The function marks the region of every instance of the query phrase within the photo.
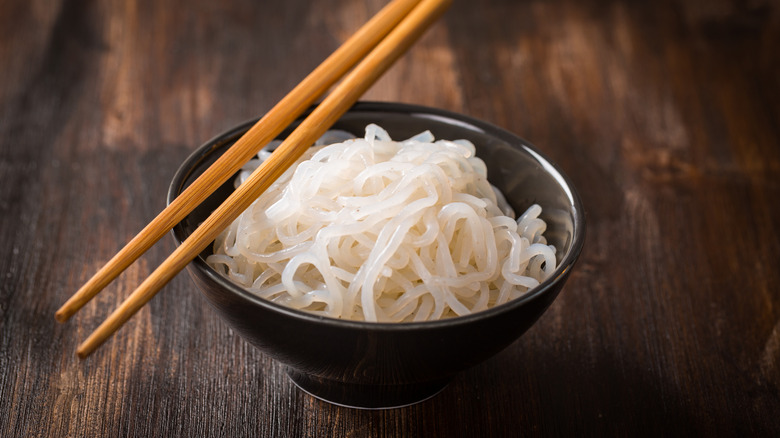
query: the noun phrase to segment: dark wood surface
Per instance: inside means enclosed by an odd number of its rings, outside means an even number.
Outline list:
[[[780,4],[776,1],[579,1],[457,0],[446,16],[365,96],[366,100],[402,101],[454,110],[497,124],[534,142],[571,177],[586,203],[588,232],[582,259],[558,300],[524,337],[494,358],[463,373],[444,391],[427,402],[396,410],[362,411],[332,406],[302,393],[288,380],[283,367],[246,344],[217,319],[185,274],[179,276],[95,355],[81,362],[74,354],[76,346],[172,249],[172,239],[166,238],[67,324],[56,324],[53,311],[163,207],[167,185],[179,164],[200,143],[237,123],[261,115],[383,5],[379,0],[267,1],[49,1],[4,0],[0,10],[0,436],[536,436],[619,435],[780,436],[780,92]]]

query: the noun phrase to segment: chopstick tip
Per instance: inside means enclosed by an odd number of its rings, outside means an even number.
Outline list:
[[[85,346],[86,342],[80,344],[77,349],[76,352],[77,357],[82,360],[86,359],[94,350],[95,349],[94,347],[90,347],[86,345]]]
[[[72,315],[71,313],[67,311],[67,309],[63,307],[56,311],[56,312],[54,316],[56,321],[60,322],[61,323],[67,322]]]

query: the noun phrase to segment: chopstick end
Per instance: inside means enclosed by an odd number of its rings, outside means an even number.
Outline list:
[[[95,349],[95,347],[89,346],[87,342],[83,342],[85,343],[80,344],[77,349],[76,352],[77,357],[82,360],[86,359]]]
[[[72,315],[72,312],[69,312],[65,307],[58,309],[54,316],[56,321],[60,323],[64,323],[68,321]]]

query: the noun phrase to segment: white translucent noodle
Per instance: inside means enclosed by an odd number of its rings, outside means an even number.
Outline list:
[[[284,305],[336,318],[385,322],[423,321],[463,315],[481,311],[517,298],[549,277],[556,267],[555,248],[547,245],[543,234],[546,229],[539,205],[532,205],[517,219],[501,193],[488,183],[485,163],[475,156],[476,147],[466,140],[438,141],[427,131],[405,141],[395,143],[379,125],[367,125],[364,139],[347,139],[348,133],[331,131],[320,143],[337,142],[326,146],[314,146],[217,238],[208,263],[223,275],[259,296]],[[264,150],[241,171],[235,184],[240,184],[270,153]]]

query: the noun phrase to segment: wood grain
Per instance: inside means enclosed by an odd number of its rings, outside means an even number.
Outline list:
[[[283,367],[247,345],[218,320],[185,276],[178,276],[108,344],[83,363],[71,355],[77,345],[173,248],[165,238],[65,326],[51,321],[56,308],[164,206],[165,189],[176,168],[195,146],[233,125],[264,113],[385,3],[375,0],[181,2],[65,0],[58,2],[8,0],[0,6],[0,270],[0,436],[581,436],[625,435],[780,436],[780,237],[775,228],[780,222],[780,62],[775,52],[780,36],[779,2],[585,0],[455,2],[443,19],[367,93],[366,99],[403,101],[460,111],[504,127],[534,142],[568,174],[579,189],[587,209],[588,236],[582,259],[557,302],[522,339],[494,358],[460,375],[444,392],[424,403],[392,411],[356,411],[328,405],[301,392],[288,380]]]

